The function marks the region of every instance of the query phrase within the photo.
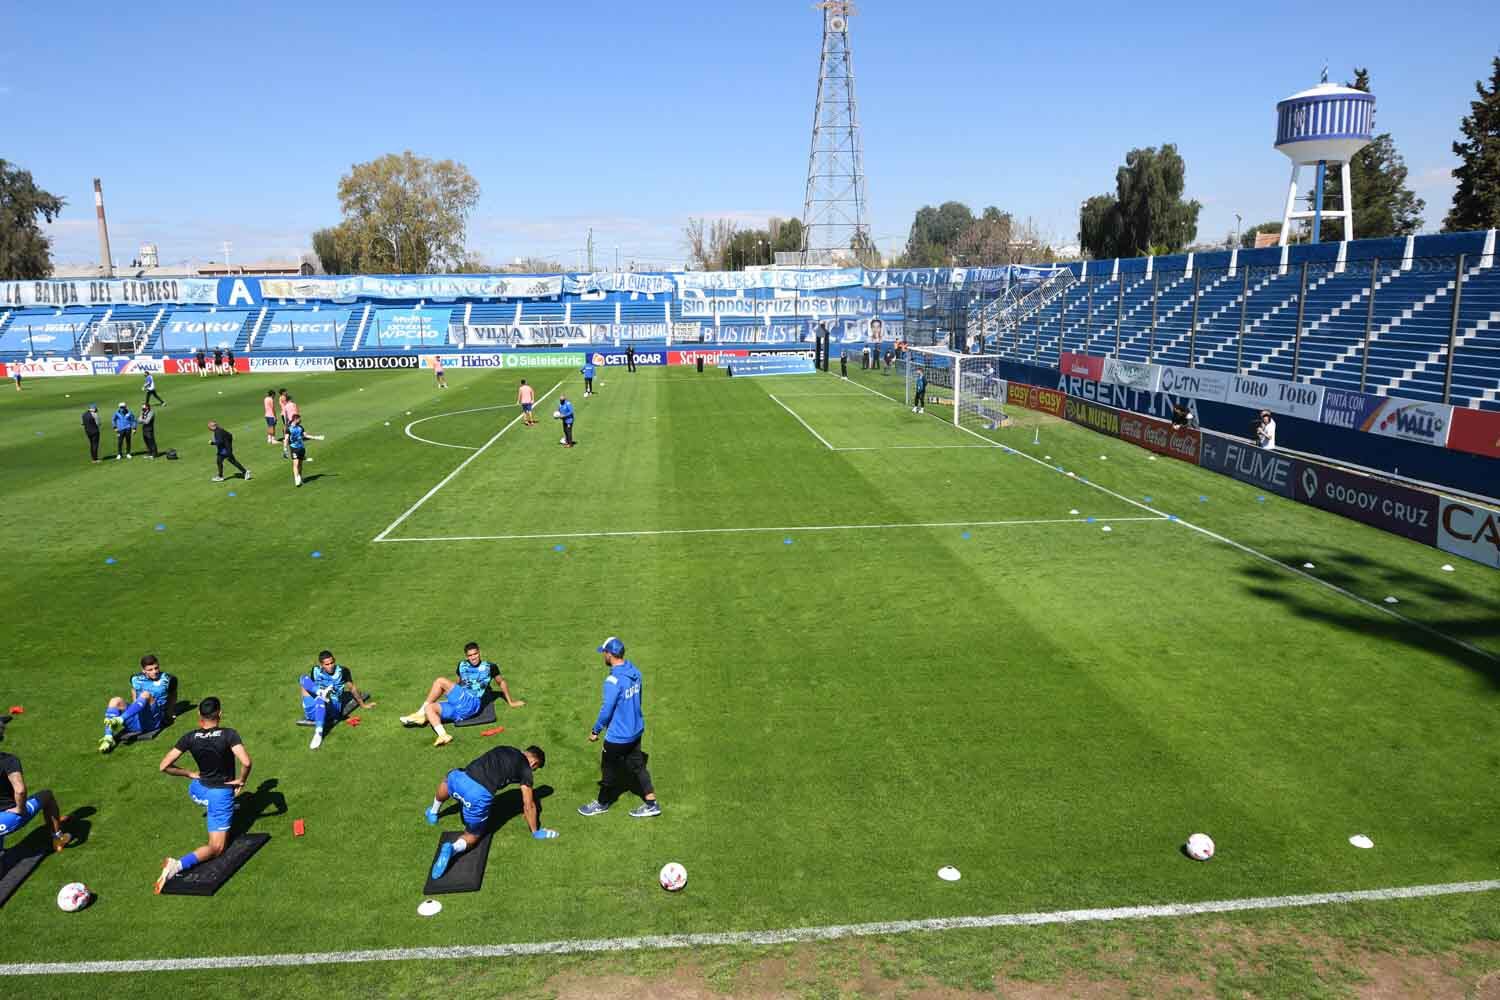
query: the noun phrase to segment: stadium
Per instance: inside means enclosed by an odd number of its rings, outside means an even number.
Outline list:
[[[1500,974],[1495,713],[1500,682],[1500,283],[1495,228],[1325,241],[1324,153],[1287,155],[1318,170],[1316,209],[1287,208],[1276,245],[919,267],[866,255],[867,221],[828,222],[865,194],[820,192],[820,129],[854,128],[847,3],[819,4],[823,44],[802,250],[756,266],[445,273],[216,273],[144,266],[0,280],[0,371],[6,381],[0,484],[11,656],[0,704],[0,760],[12,790],[0,803],[0,971],[32,996],[118,988],[235,995],[716,995],[1490,995]],[[1370,133],[1340,118],[1314,137],[1281,115],[1277,147]],[[847,86],[845,120],[824,118],[826,90]],[[832,148],[861,171],[858,139]],[[1335,86],[1288,100],[1349,99]]]

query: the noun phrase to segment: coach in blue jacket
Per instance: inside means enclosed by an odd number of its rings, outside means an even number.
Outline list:
[[[625,647],[618,637],[609,637],[597,650],[603,657],[608,673],[603,683],[601,709],[589,737],[590,742],[597,741],[603,731],[605,739],[601,760],[601,776],[598,798],[579,808],[580,815],[595,816],[608,810],[620,796],[628,775],[645,801],[628,814],[635,818],[659,816],[661,810],[647,766],[647,757],[641,750],[644,722],[642,706],[642,676],[634,664],[623,658]]]

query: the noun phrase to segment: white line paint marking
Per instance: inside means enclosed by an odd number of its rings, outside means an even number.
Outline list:
[[[1280,568],[1286,572],[1338,594],[1372,611],[1388,616],[1416,629],[1492,661],[1500,662],[1500,657],[1483,648],[1448,634],[1360,596],[1339,586],[1218,533],[1194,524],[1176,516],[1173,522],[1240,551],[1256,559]],[[1155,509],[1133,499],[1115,492],[1091,480],[1075,479],[1074,480],[1144,510]],[[1055,466],[1011,447],[1009,452],[1042,466],[1059,475]],[[900,401],[881,392],[856,383],[849,383],[896,403]],[[992,440],[960,425],[958,429],[986,441]],[[950,426],[947,421],[935,414],[927,414]]]
[[[838,447],[831,449],[840,452],[861,452],[895,450],[929,450],[974,449],[993,448],[993,445],[975,444],[934,444],[932,445],[897,445],[858,447]]]
[[[815,430],[799,415],[776,396],[776,395],[768,393],[769,397],[791,415],[811,434],[829,450],[837,450],[826,439]]]
[[[402,523],[428,500],[437,493],[519,421],[525,415],[519,412],[515,417],[491,437],[488,441],[462,462],[442,480],[380,533],[372,541],[379,542],[385,539],[388,534]],[[560,380],[545,394],[537,400],[538,405],[563,384]]]
[[[409,437],[419,442],[442,447],[473,451],[478,451],[476,447],[472,446],[446,443],[432,440],[418,436],[412,432],[412,428],[422,423],[440,418],[476,412],[480,412],[515,408],[520,404],[506,404],[467,409],[442,413],[420,418],[410,422],[404,427],[404,433]]]
[[[995,527],[1089,523],[1085,516],[1059,519],[1040,519],[871,524],[809,525],[765,527],[720,527],[712,528],[545,533],[471,536],[445,536],[375,539],[384,542],[499,541],[631,537],[651,537],[683,535],[773,533],[854,531],[910,528]],[[1092,523],[1150,522],[1167,521],[1160,517],[1121,517],[1115,518],[1095,517]]]
[[[800,942],[972,929],[1108,922],[1414,899],[1500,890],[1500,879],[1367,890],[1202,901],[1198,902],[876,922],[752,931],[717,932],[458,946],[103,961],[16,963],[0,964],[0,976],[144,973],[411,961],[653,951],[722,946],[766,946]]]

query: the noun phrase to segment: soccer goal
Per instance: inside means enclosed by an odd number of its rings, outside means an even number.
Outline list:
[[[907,347],[901,362],[905,386],[905,404],[910,407],[918,406],[917,390],[920,379],[925,376],[925,392],[921,409],[943,416],[955,425],[993,430],[1005,425],[1007,418],[1003,407],[1007,392],[1007,382],[999,377],[998,360],[994,355],[968,355],[941,348],[929,347]]]

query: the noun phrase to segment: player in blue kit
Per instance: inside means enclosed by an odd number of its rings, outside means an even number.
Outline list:
[[[310,749],[317,750],[321,745],[326,725],[337,725],[341,715],[343,694],[347,689],[360,709],[367,710],[375,707],[375,702],[367,702],[352,681],[347,670],[337,663],[331,651],[325,649],[318,654],[318,663],[298,680],[304,717],[316,726]]]
[[[206,809],[208,843],[179,858],[167,857],[153,891],[159,895],[167,881],[179,873],[221,855],[227,846],[235,807],[235,800],[243,791],[252,767],[252,761],[235,729],[220,726],[221,706],[219,698],[207,697],[199,704],[199,728],[183,735],[161,761],[159,769],[162,773],[190,779],[189,793],[194,803]],[[175,765],[184,752],[191,755],[198,769],[193,772]],[[236,761],[240,767],[236,778]]]
[[[302,425],[300,413],[294,412],[290,418],[286,431],[286,446],[292,462],[294,485],[299,488],[303,483],[302,470],[306,455],[306,439],[323,441],[325,437],[307,433]]]
[[[4,838],[20,829],[39,813],[43,815],[51,831],[54,851],[62,851],[71,841],[71,835],[61,828],[68,818],[60,815],[58,803],[50,790],[44,788],[29,795],[19,758],[11,754],[0,752],[0,871],[4,871]]]
[[[114,749],[121,733],[149,733],[161,728],[165,721],[172,676],[161,669],[158,658],[152,653],[140,658],[140,672],[131,678],[131,697],[129,702],[119,697],[110,698],[104,720],[104,733],[98,747],[99,753],[108,753]]]
[[[586,361],[580,372],[584,379],[585,385],[585,397],[590,397],[593,393],[593,383],[596,371],[595,366],[591,361]]]
[[[441,804],[451,798],[461,803],[464,832],[452,842],[444,844],[431,870],[431,877],[438,880],[446,872],[453,856],[476,845],[485,832],[493,797],[501,790],[512,783],[520,785],[523,812],[534,840],[556,839],[557,831],[539,827],[539,816],[533,790],[534,773],[545,766],[545,751],[533,744],[524,751],[510,746],[496,747],[477,758],[464,768],[450,770],[438,786],[434,800],[424,815],[429,824],[436,825]]]
[[[442,723],[463,721],[481,710],[485,693],[493,683],[498,683],[499,691],[510,708],[524,707],[525,701],[512,698],[498,665],[482,658],[479,645],[474,641],[465,645],[465,659],[457,664],[457,682],[444,676],[435,679],[423,704],[415,713],[400,717],[401,723],[409,727],[431,725],[437,735],[434,744],[439,747],[451,742],[453,737],[447,733]]]

